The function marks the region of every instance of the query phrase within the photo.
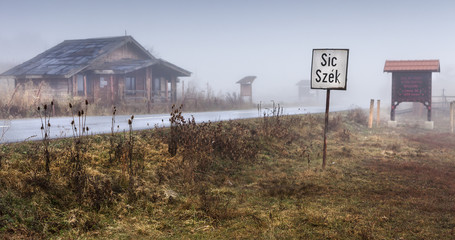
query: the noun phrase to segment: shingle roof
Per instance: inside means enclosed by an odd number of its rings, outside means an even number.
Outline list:
[[[160,58],[159,60],[158,58],[158,62],[160,65],[172,70],[179,76],[187,77],[191,75],[191,72],[182,68],[179,67],[165,60]]]
[[[150,60],[148,61],[156,61],[156,59],[130,36],[122,36],[120,37],[97,38],[74,40],[67,40],[29,60],[1,74],[3,76],[61,76],[68,77],[73,75],[86,68],[97,59],[125,44],[130,42],[134,44],[144,52]]]
[[[440,65],[439,60],[386,60],[384,68],[384,72],[410,71],[423,71],[440,72]]]
[[[245,77],[235,83],[244,84],[252,84],[253,82],[256,78],[256,76],[247,76]]]

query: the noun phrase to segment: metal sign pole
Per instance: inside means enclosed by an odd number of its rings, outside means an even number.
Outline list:
[[[325,121],[324,135],[323,150],[323,155],[322,168],[325,169],[326,163],[327,145],[327,136],[329,120],[329,111],[330,93],[330,89],[327,89],[326,98],[326,102]]]

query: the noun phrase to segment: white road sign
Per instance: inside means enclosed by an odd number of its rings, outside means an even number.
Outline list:
[[[346,90],[347,82],[347,75],[348,63],[349,49],[313,49],[312,63],[311,80],[311,89],[327,89],[342,90]]]

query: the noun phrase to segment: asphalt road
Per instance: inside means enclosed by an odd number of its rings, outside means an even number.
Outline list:
[[[42,140],[41,126],[41,122],[40,118],[34,118],[31,119],[0,120],[0,134],[4,133],[0,143],[11,142],[16,142],[32,140]],[[264,109],[260,112],[256,109],[248,110],[217,111],[209,112],[203,112],[183,113],[183,116],[187,119],[194,115],[196,122],[220,121],[229,120],[262,117],[264,113],[270,114],[269,109]],[[151,129],[156,126],[169,126],[169,114],[152,114],[150,115],[135,115],[133,122],[133,130]],[[55,117],[50,120],[51,126],[49,135],[53,138],[57,138],[72,137],[71,125],[72,117]],[[86,121],[89,128],[88,134],[110,133],[111,129],[112,116],[88,116]],[[315,113],[325,112],[324,107],[293,107],[293,108],[283,108],[283,115],[289,115]],[[128,131],[128,119],[132,116],[126,115],[115,116],[115,131],[118,132]],[[331,107],[331,112],[348,109],[345,107]]]

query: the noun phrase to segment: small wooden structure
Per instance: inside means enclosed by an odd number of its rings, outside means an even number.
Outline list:
[[[240,95],[242,98],[245,97],[249,97],[249,102],[252,103],[252,84],[253,82],[256,78],[256,76],[247,76],[243,78],[236,83],[240,84]]]
[[[69,40],[63,42],[27,61],[7,71],[0,75],[5,78],[14,78],[16,86],[31,82],[33,86],[31,88],[40,88],[44,84],[50,87],[50,94],[53,99],[83,98],[96,103],[105,104],[114,104],[127,101],[153,103],[164,102],[175,102],[177,98],[177,83],[180,77],[190,76],[190,72],[164,60],[155,57],[130,36]]]
[[[299,101],[303,101],[309,103],[317,103],[318,101],[319,95],[319,91],[318,91],[311,89],[311,84],[310,80],[300,80],[296,85],[298,88],[298,99]]]
[[[311,84],[309,80],[301,80],[296,84],[298,87],[298,99],[301,100],[302,100],[310,95]]]
[[[386,60],[384,68],[384,72],[392,72],[392,96],[390,120],[395,122],[395,111],[398,105],[402,102],[421,102],[427,109],[427,121],[431,121],[432,86],[432,72],[440,72],[440,65],[439,60],[402,60],[396,61]]]

